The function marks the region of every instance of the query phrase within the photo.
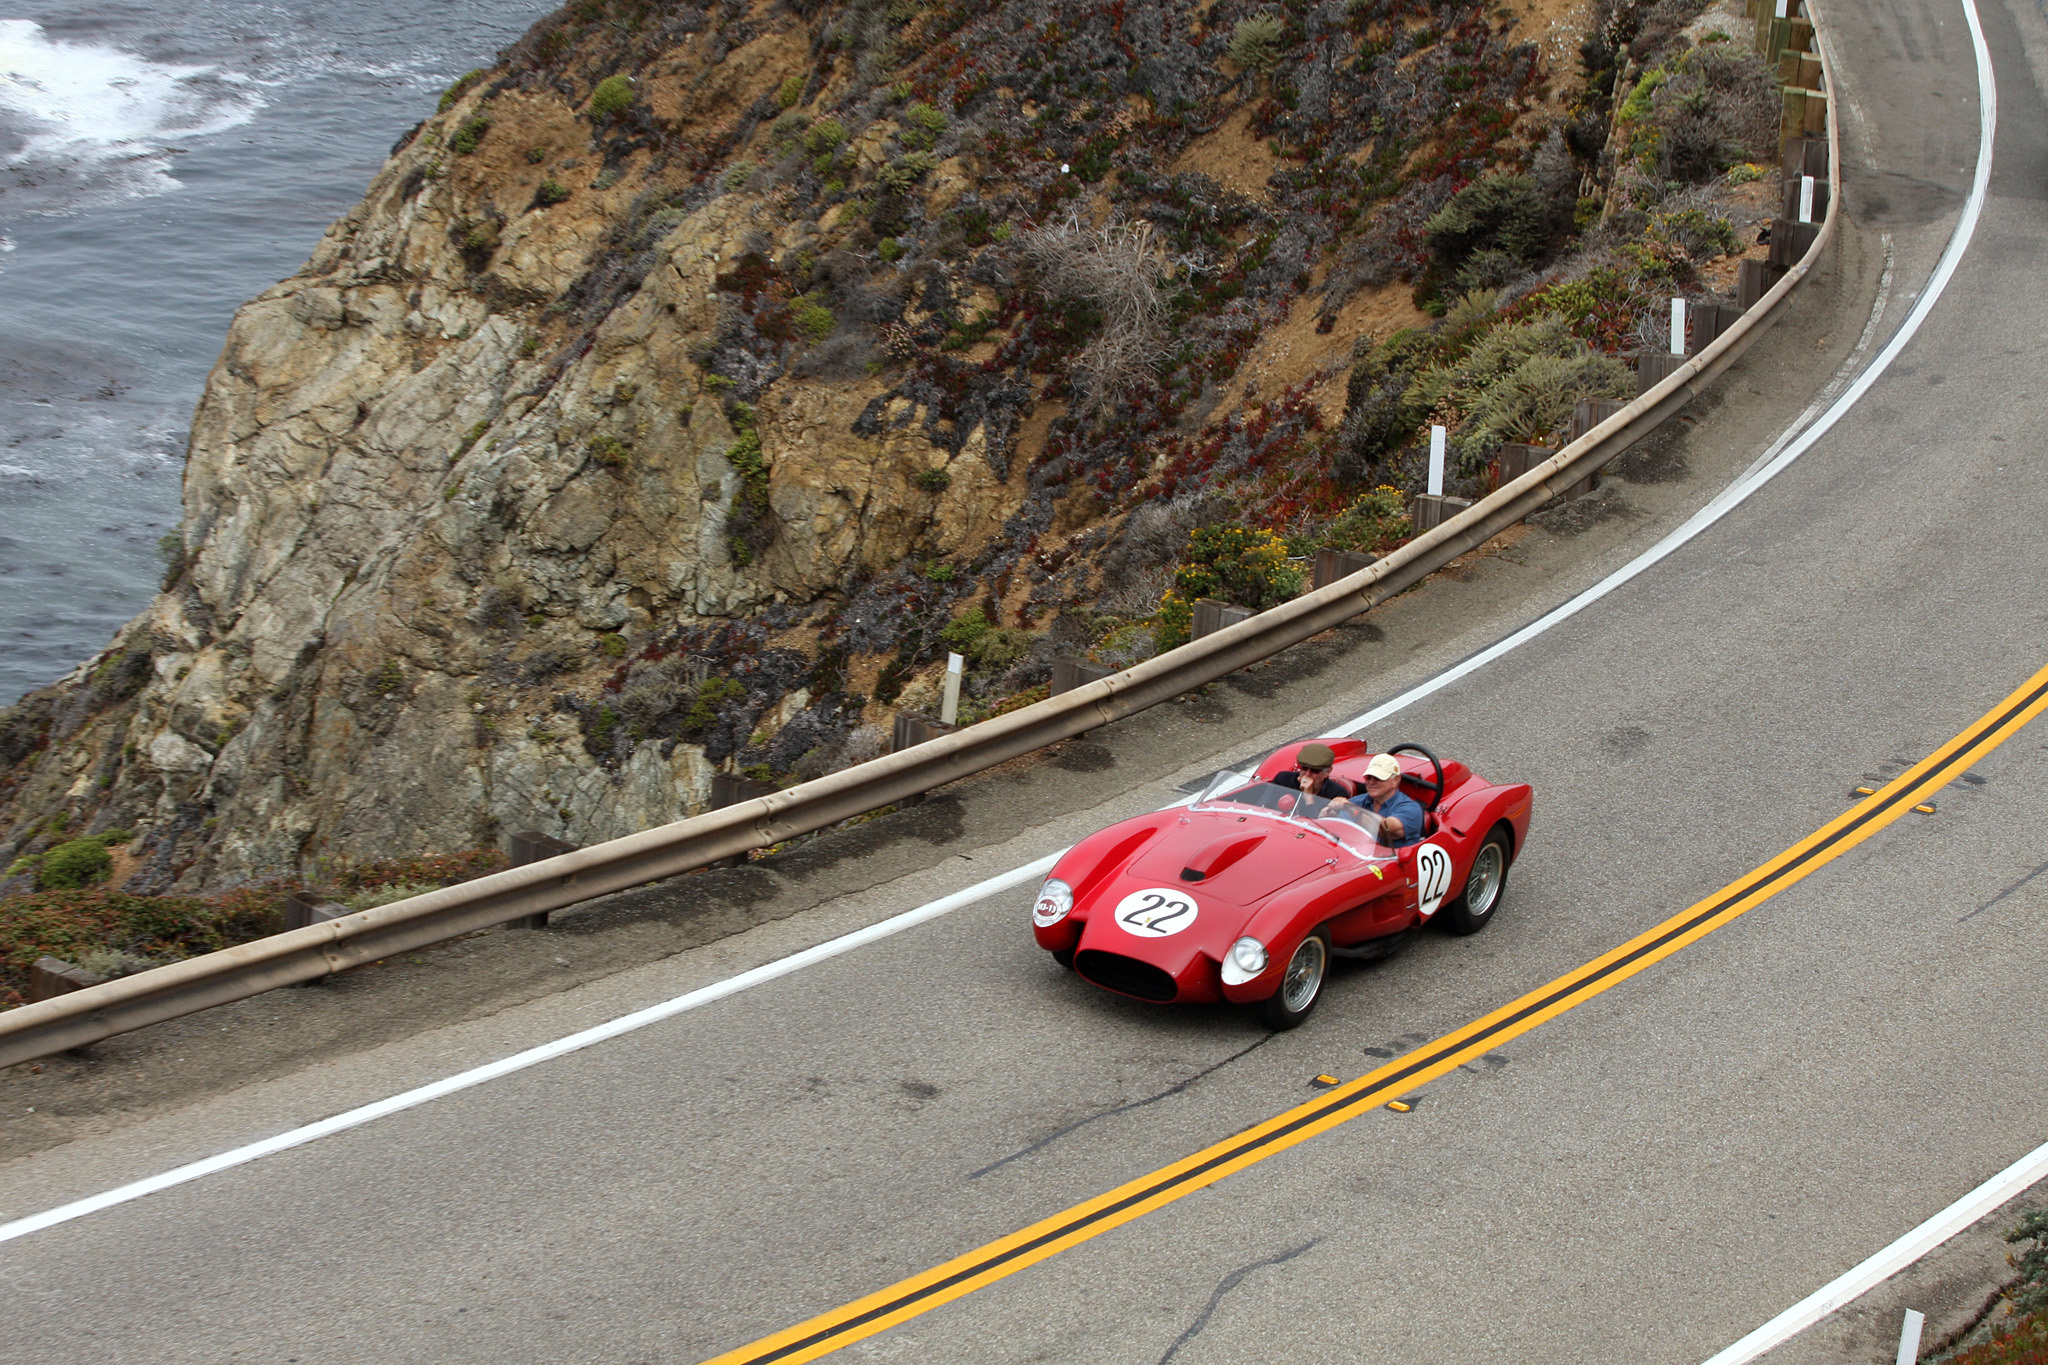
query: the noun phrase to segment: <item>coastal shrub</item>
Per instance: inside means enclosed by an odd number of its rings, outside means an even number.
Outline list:
[[[914,151],[883,167],[878,176],[879,183],[886,189],[898,194],[905,193],[938,166],[938,159],[930,152]]]
[[[615,74],[602,79],[593,90],[589,103],[589,110],[595,120],[610,121],[625,113],[635,103],[636,95],[632,79],[622,74]]]
[[[437,112],[444,112],[455,104],[465,93],[485,76],[486,72],[479,69],[467,72],[445,89],[438,100]]]
[[[722,181],[725,190],[732,192],[742,190],[759,169],[753,161],[741,160],[733,163],[727,170]]]
[[[1331,451],[1333,476],[1342,484],[1363,483],[1410,442],[1428,413],[1427,404],[1410,394],[1416,369],[1428,359],[1432,338],[1416,330],[1404,330],[1367,349],[1355,362],[1347,384],[1346,410]],[[1446,332],[1454,326],[1447,315]]]
[[[1451,445],[1461,474],[1472,475],[1505,441],[1536,441],[1567,423],[1579,399],[1625,396],[1633,390],[1633,372],[1620,360],[1594,350],[1573,334],[1565,319],[1551,313],[1525,322],[1501,324],[1479,338],[1462,357],[1425,368],[1417,376],[1410,394],[1416,401],[1453,419]]]
[[[949,488],[952,480],[951,476],[945,468],[933,467],[918,471],[912,478],[912,483],[923,492],[934,494],[942,493]]]
[[[1360,495],[1337,517],[1298,547],[1304,552],[1324,548],[1383,556],[1414,534],[1404,494],[1396,487],[1384,484]]]
[[[537,188],[532,202],[534,207],[549,207],[563,202],[571,196],[570,188],[551,176],[542,180]]]
[[[1704,183],[1744,162],[1766,159],[1775,148],[1782,103],[1775,73],[1758,55],[1726,43],[1695,47],[1679,57],[1653,83],[1648,74],[1631,95],[1623,110],[1624,121],[1635,123],[1628,145],[1639,165],[1664,179],[1694,184]]]
[[[1508,271],[1495,281],[1463,284],[1466,289],[1501,284],[1512,273],[1540,261],[1548,250],[1551,233],[1549,214],[1532,176],[1494,172],[1461,189],[1423,225],[1433,261],[1447,279],[1482,253],[1490,253],[1496,272],[1503,263]]]
[[[802,75],[792,75],[783,82],[778,89],[776,98],[779,109],[788,110],[800,101],[806,82]]]
[[[116,954],[158,962],[175,960],[278,931],[282,926],[269,897],[252,893],[214,898],[132,896],[97,886],[45,891],[0,899],[0,1006],[24,1003],[29,968],[40,956],[52,956],[75,963],[97,954]]]
[[[836,325],[836,318],[831,309],[813,297],[807,296],[796,301],[791,310],[792,322],[796,329],[813,343],[823,341],[833,330]]]
[[[622,469],[630,463],[632,448],[629,443],[616,435],[602,434],[592,439],[587,446],[587,455],[597,463],[611,469]]]
[[[838,119],[825,118],[810,126],[804,136],[804,144],[807,150],[814,155],[828,154],[836,150],[847,140],[847,129]]]
[[[931,104],[920,101],[910,105],[904,112],[902,141],[908,146],[918,149],[930,149],[949,126],[947,116]]]
[[[1290,564],[1287,543],[1273,530],[1255,530],[1238,524],[1226,524],[1193,529],[1170,588],[1162,597],[1156,621],[1155,645],[1162,652],[1187,641],[1191,631],[1193,602],[1200,597],[1218,599],[1261,611],[1300,593],[1304,580],[1301,570]]]
[[[981,608],[977,607],[949,623],[940,633],[941,639],[951,651],[961,654],[968,663],[979,669],[994,671],[1006,669],[1025,656],[1036,637],[1034,633],[1016,628],[1003,628],[989,621]]]
[[[114,831],[106,834],[67,841],[42,854],[34,869],[38,888],[44,890],[78,889],[103,880],[110,874],[112,862],[108,848],[110,844],[125,841],[126,831]]]
[[[876,250],[878,255],[883,261],[892,263],[902,257],[905,251],[901,243],[894,237],[884,237],[877,242]]]
[[[628,646],[624,637],[616,633],[606,633],[600,637],[598,643],[599,651],[606,657],[612,659],[621,659],[628,653]]]
[[[775,528],[770,497],[769,469],[750,408],[742,403],[732,403],[728,417],[738,432],[726,455],[727,461],[742,477],[727,513],[725,527],[731,561],[742,567],[750,566],[773,540]]]
[[[1712,215],[1701,209],[1691,208],[1652,214],[1646,237],[1668,243],[1695,262],[1740,252],[1741,244],[1732,223],[1727,219]]]
[[[157,545],[159,556],[164,565],[165,572],[161,581],[161,590],[170,591],[184,575],[187,565],[187,556],[182,533],[173,531],[159,538]]]
[[[462,123],[450,140],[450,150],[457,155],[471,155],[477,150],[481,141],[494,124],[487,112],[481,111]]]
[[[530,164],[538,165],[547,159],[547,152],[545,148],[537,145],[528,148],[524,158]]]
[[[1263,73],[1270,72],[1278,63],[1283,52],[1286,33],[1285,23],[1278,15],[1258,14],[1240,21],[1233,28],[1226,50],[1229,57],[1244,69]]]

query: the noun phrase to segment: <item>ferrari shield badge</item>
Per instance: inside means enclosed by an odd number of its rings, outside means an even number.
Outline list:
[[[1113,912],[1116,923],[1125,931],[1141,938],[1160,938],[1173,935],[1194,924],[1199,913],[1193,898],[1181,890],[1154,888],[1134,892],[1122,899]]]

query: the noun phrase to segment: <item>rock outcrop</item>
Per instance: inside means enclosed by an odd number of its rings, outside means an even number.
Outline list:
[[[160,597],[97,658],[0,717],[0,854],[116,823],[139,831],[131,890],[159,891],[483,843],[528,826],[585,844],[701,810],[720,766],[803,775],[869,755],[890,706],[918,696],[951,622],[975,606],[996,643],[977,656],[1021,686],[1089,602],[1145,616],[1190,525],[1215,518],[1219,491],[1276,525],[1343,508],[1350,487],[1402,478],[1401,443],[1331,435],[1359,345],[1422,318],[1407,282],[1430,264],[1423,220],[1489,166],[1537,163],[1537,231],[1568,235],[1580,175],[1554,130],[1573,117],[1604,136],[1607,107],[1545,103],[1551,73],[1499,12],[1453,4],[1294,4],[1255,48],[1240,41],[1256,5],[1119,4],[672,6],[589,0],[544,20],[493,69],[457,84],[296,274],[239,311],[193,421],[181,543]],[[1104,274],[1120,251],[1165,291],[1110,357],[1088,347],[1121,325]]]

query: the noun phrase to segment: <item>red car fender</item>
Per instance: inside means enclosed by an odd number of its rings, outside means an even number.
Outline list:
[[[1217,965],[1220,992],[1229,1002],[1248,1003],[1269,998],[1278,988],[1282,970],[1310,931],[1350,909],[1356,898],[1356,886],[1320,878],[1288,889],[1267,902],[1246,923],[1240,935],[1255,938],[1267,948],[1268,964],[1262,972],[1244,983],[1232,984],[1220,980],[1221,962]]]
[[[1032,925],[1038,945],[1050,952],[1072,951],[1087,920],[1089,900],[1099,884],[1125,866],[1158,831],[1156,825],[1133,829],[1117,824],[1080,841],[1061,858],[1047,878],[1062,880],[1073,888],[1074,909],[1053,926]]]
[[[1440,832],[1449,834],[1456,843],[1459,878],[1469,869],[1470,860],[1487,833],[1497,825],[1506,823],[1511,831],[1510,858],[1516,857],[1525,841],[1532,809],[1533,791],[1526,783],[1501,786],[1472,784],[1460,790],[1455,799],[1445,804],[1438,813]]]

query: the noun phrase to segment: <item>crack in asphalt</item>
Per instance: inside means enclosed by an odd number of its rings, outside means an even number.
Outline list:
[[[1307,1252],[1324,1239],[1317,1237],[1276,1255],[1250,1263],[1231,1272],[1220,1281],[1200,1315],[1169,1347],[1159,1361],[1159,1365],[1169,1365],[1181,1348],[1204,1330],[1223,1298],[1234,1289],[1250,1274],[1260,1269],[1281,1264]]]
[[[1241,1049],[1153,1095],[1107,1109],[1080,1119],[1017,1151],[971,1173],[967,1179],[974,1180],[1032,1154],[1080,1128],[1117,1114],[1145,1107],[1183,1092],[1203,1078],[1258,1049],[1279,1035],[1271,1032]]]
[[[1991,908],[2041,875],[2048,870],[2048,862],[2045,862],[2027,874],[2009,885],[1989,901],[1959,918],[1958,923],[1962,923]]]

